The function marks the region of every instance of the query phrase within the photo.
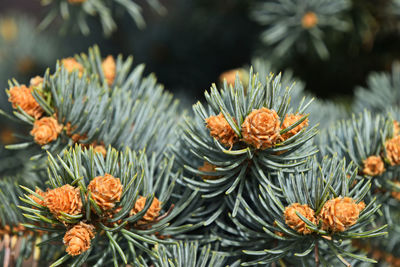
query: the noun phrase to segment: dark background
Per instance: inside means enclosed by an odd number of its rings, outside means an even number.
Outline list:
[[[147,27],[143,30],[138,30],[130,18],[126,17],[118,21],[119,28],[110,38],[105,39],[96,20],[91,21],[92,34],[85,37],[76,32],[60,37],[63,45],[59,48],[60,58],[72,55],[79,52],[86,52],[89,45],[98,44],[104,55],[113,54],[134,55],[135,63],[146,63],[148,72],[154,72],[167,89],[193,101],[202,97],[203,93],[213,82],[217,82],[220,74],[224,71],[249,64],[254,53],[262,47],[259,38],[262,27],[249,19],[249,9],[253,1],[237,0],[162,0],[169,12],[164,16],[159,16],[146,5],[142,4]],[[303,54],[295,57],[289,62],[282,62],[281,69],[291,68],[296,76],[305,82],[308,90],[323,98],[334,98],[340,96],[351,96],[356,85],[364,86],[369,71],[389,70],[392,62],[399,57],[398,48],[400,44],[398,34],[376,34],[372,43],[355,48],[348,44],[357,33],[349,32],[347,41],[337,43],[331,51],[330,60],[324,61],[312,55]],[[40,0],[0,0],[0,13],[17,10],[35,16],[39,22],[46,12],[40,5]],[[52,34],[57,35],[57,25],[49,30]],[[375,5],[381,1],[369,1]]]

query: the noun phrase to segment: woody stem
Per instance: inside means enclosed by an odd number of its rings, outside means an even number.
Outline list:
[[[315,247],[315,266],[318,267],[319,267],[319,253],[318,242],[317,240]]]

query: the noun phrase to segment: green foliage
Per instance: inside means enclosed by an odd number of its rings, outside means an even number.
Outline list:
[[[70,28],[76,30],[78,29],[82,34],[87,35],[90,33],[90,27],[88,21],[89,17],[98,17],[103,29],[104,34],[108,36],[117,29],[116,16],[121,14],[121,10],[129,15],[140,29],[145,27],[145,22],[142,13],[142,9],[137,1],[119,0],[44,0],[41,5],[48,6],[48,13],[39,26],[40,29],[44,29],[50,25],[59,15],[63,20],[61,31],[65,33]],[[151,6],[154,10],[160,14],[166,13],[166,10],[158,0],[146,0],[146,3]]]
[[[72,128],[71,134],[67,134],[67,130],[63,131],[56,141],[42,146],[43,149],[60,152],[74,143],[70,136],[76,134],[87,137],[78,142],[84,144],[101,143],[120,149],[127,147],[137,150],[146,149],[148,156],[155,152],[161,156],[168,144],[174,142],[174,130],[180,119],[178,112],[178,101],[174,100],[171,94],[164,91],[162,86],[157,83],[154,75],[142,78],[144,66],[140,65],[131,70],[132,58],[122,61],[122,56],[119,56],[116,62],[116,76],[113,84],[109,87],[105,80],[101,65],[102,61],[98,47],[91,48],[88,55],[82,54],[77,58],[86,68],[82,74],[76,72],[69,73],[62,64],[58,63],[54,74],[50,74],[49,70],[45,73],[43,86],[36,88],[33,94],[36,100],[45,111],[47,116],[51,116],[56,113],[58,122],[66,126],[69,122]],[[13,113],[21,121],[33,126],[35,119],[20,109]],[[20,144],[7,146],[10,148],[21,149],[35,144],[30,137],[30,141]],[[14,80],[9,86],[19,86],[18,82]]]
[[[393,64],[391,73],[381,72],[382,73],[375,72],[371,73],[368,77],[367,82],[367,88],[360,87],[356,88],[355,94],[354,107],[354,111],[361,111],[366,108],[372,112],[383,112],[387,111],[391,107],[400,107],[400,64],[397,62]]]
[[[254,7],[251,14],[253,19],[263,26],[265,26],[265,30],[261,33],[261,39],[267,46],[271,47],[278,58],[295,50],[303,53],[310,49],[316,52],[320,57],[324,59],[328,58],[329,54],[328,48],[325,43],[325,37],[335,31],[345,31],[350,29],[350,23],[344,19],[345,12],[351,7],[351,2],[346,0],[335,1],[323,0],[313,0],[309,1],[295,0],[284,1],[286,0],[263,1],[259,0]],[[303,18],[312,12],[316,17],[311,19],[311,24],[307,26],[307,22],[303,22]]]
[[[351,253],[345,249],[349,239],[380,236],[386,234],[383,230],[386,226],[371,228],[371,221],[379,206],[375,205],[375,200],[370,201],[361,213],[357,223],[343,232],[330,232],[322,229],[320,223],[314,224],[305,217],[296,213],[312,232],[308,235],[302,235],[286,225],[283,215],[285,208],[294,203],[306,204],[314,210],[316,218],[327,200],[338,197],[351,197],[358,203],[363,200],[370,187],[369,181],[359,180],[356,186],[352,186],[356,176],[356,169],[344,160],[334,158],[324,158],[319,164],[314,157],[309,161],[307,170],[301,171],[298,167],[294,173],[279,172],[275,174],[268,174],[267,179],[261,185],[254,184],[247,187],[245,191],[248,195],[242,200],[236,217],[229,216],[234,226],[229,227],[222,221],[217,222],[218,226],[224,231],[222,245],[228,248],[233,246],[243,250],[243,253],[249,256],[244,265],[267,264],[278,261],[281,259],[291,261],[293,257],[304,264],[307,260],[307,256],[316,249],[316,253],[321,253],[325,261],[330,255],[335,255],[344,263],[348,262],[342,257],[348,257],[363,261],[375,262],[362,256]],[[318,246],[322,247],[322,252],[318,252]],[[351,178],[346,178],[349,173]]]
[[[113,255],[113,261],[116,266],[120,263],[136,262],[136,257],[144,253],[157,259],[158,257],[151,249],[154,244],[175,244],[174,240],[158,238],[162,236],[175,235],[191,229],[191,224],[177,225],[174,220],[190,203],[197,192],[187,194],[180,199],[176,199],[172,194],[176,181],[180,174],[170,171],[174,160],[165,158],[161,164],[155,164],[155,157],[147,159],[146,155],[142,152],[137,153],[127,149],[124,153],[109,149],[106,159],[99,153],[94,153],[92,149],[83,151],[77,145],[75,148],[65,152],[62,158],[58,156],[58,160],[49,153],[48,166],[48,177],[47,186],[52,189],[68,184],[79,188],[83,205],[82,213],[75,215],[61,213],[58,217],[51,213],[48,208],[37,203],[32,198],[32,194],[41,199],[43,198],[30,189],[23,187],[28,193],[23,200],[28,206],[20,206],[27,218],[37,224],[24,224],[26,228],[44,230],[58,233],[59,240],[69,227],[81,221],[95,226],[96,236],[92,241],[93,253],[100,253],[92,256],[91,263],[102,259],[103,253],[108,253],[109,256]],[[114,206],[113,211],[122,208],[111,217],[99,208],[89,193],[87,186],[93,178],[104,175],[107,173],[120,179],[123,189],[121,201]],[[159,217],[152,222],[142,225],[137,223],[146,213],[156,196],[161,203],[162,210]],[[128,215],[140,195],[146,197],[146,203],[143,210],[133,215]],[[83,264],[90,254],[92,249],[72,259],[72,264],[79,265]],[[55,262],[53,266],[58,265],[68,259],[68,254]],[[43,242],[47,243],[54,240],[53,238]]]
[[[317,132],[315,127],[304,129],[295,135],[264,150],[257,149],[241,141],[229,149],[212,137],[204,122],[208,117],[222,113],[229,124],[242,141],[242,124],[248,114],[253,110],[265,107],[269,109],[276,110],[281,122],[282,122],[287,114],[293,112],[303,114],[310,102],[306,103],[302,102],[296,107],[290,106],[290,96],[291,88],[283,88],[280,74],[276,78],[272,74],[266,78],[264,84],[260,82],[259,78],[250,71],[249,82],[245,92],[244,87],[237,77],[234,88],[225,82],[222,90],[218,91],[214,84],[211,88],[210,93],[206,92],[205,96],[208,103],[207,109],[199,102],[192,107],[195,113],[195,118],[187,118],[181,132],[182,136],[180,146],[176,146],[175,153],[179,161],[179,165],[184,167],[187,172],[185,182],[193,189],[199,188],[203,198],[207,198],[214,203],[210,205],[218,209],[217,213],[221,213],[224,208],[221,197],[223,194],[228,195],[233,193],[236,199],[234,214],[235,214],[247,182],[252,181],[248,174],[249,170],[260,173],[262,180],[267,172],[282,169],[289,171],[294,167],[304,164],[306,158],[318,151],[308,142]],[[198,169],[205,161],[217,167],[212,172],[202,171]],[[293,128],[306,119],[305,115],[298,121],[285,129],[280,130],[282,134]],[[214,179],[201,179],[205,174],[216,178]],[[179,153],[186,150],[190,155]]]

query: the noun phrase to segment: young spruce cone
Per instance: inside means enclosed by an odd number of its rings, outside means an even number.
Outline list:
[[[316,224],[316,220],[314,210],[310,208],[307,204],[302,205],[298,203],[294,203],[289,206],[285,208],[284,214],[285,222],[289,227],[304,235],[311,234],[312,232],[313,231],[306,227],[306,223],[296,214],[296,211],[303,216],[313,223]]]
[[[57,139],[63,128],[57,121],[57,120],[52,117],[44,117],[40,119],[35,121],[34,124],[33,128],[30,133],[34,138],[35,142],[40,145],[44,145],[49,143]]]
[[[84,69],[83,65],[79,63],[76,59],[72,57],[68,57],[61,60],[61,63],[64,67],[69,73],[76,71],[78,71],[79,75],[79,77],[83,75]],[[84,0],[69,0],[70,3],[77,3],[84,2]]]
[[[44,196],[44,204],[56,218],[61,214],[59,213],[63,212],[72,215],[76,215],[81,213],[82,209],[82,203],[79,188],[75,188],[68,184],[61,187],[50,190],[47,191]]]
[[[116,64],[114,59],[113,56],[109,55],[102,63],[102,67],[103,73],[108,85],[110,86],[113,84],[116,74]]]
[[[216,166],[206,161],[204,161],[204,164],[198,168],[199,171],[208,172],[215,172],[215,170]],[[214,180],[219,178],[219,176],[207,175],[201,175],[202,179],[209,180]]]
[[[243,141],[259,149],[265,149],[273,146],[277,142],[280,137],[280,121],[279,117],[275,111],[264,107],[257,110],[253,110],[246,118],[242,125],[242,129]]]
[[[29,195],[30,198],[38,204],[44,206],[45,204],[44,205],[44,200],[42,200],[37,197],[33,195]],[[46,192],[41,191],[43,190],[37,189],[36,188],[35,193],[36,193],[42,197],[45,198],[46,194]]]
[[[306,116],[302,114],[286,114],[285,118],[282,124],[281,128],[284,129],[294,124],[304,116]],[[305,120],[294,128],[282,135],[282,139],[285,140],[293,136],[302,130],[303,128],[308,126],[308,118],[305,119]]]
[[[161,209],[161,202],[155,197],[154,197],[153,201],[143,217],[137,222],[138,225],[142,224],[146,224],[153,221],[159,216]],[[146,198],[142,196],[140,196],[136,202],[133,208],[130,212],[130,216],[132,216],[143,210],[145,206]]]
[[[65,233],[63,240],[64,244],[67,246],[66,251],[69,255],[73,256],[77,256],[86,251],[90,248],[91,241],[94,237],[94,226],[81,222],[75,225],[69,230]]]
[[[238,138],[237,134],[236,134],[227,121],[222,113],[220,113],[216,116],[211,116],[205,120],[207,125],[207,127],[210,131],[210,135],[215,138],[221,143],[226,146],[232,147],[235,142],[237,142]]]
[[[386,149],[386,155],[389,161],[389,162],[392,166],[399,165],[400,165],[400,135],[386,141],[385,147]]]
[[[355,200],[349,197],[345,197],[343,198],[339,197],[327,201],[324,205],[322,209],[319,217],[322,221],[322,228],[327,231],[336,232],[342,232],[346,230],[357,222],[360,213],[365,207],[364,202],[356,203]]]
[[[384,163],[380,157],[378,156],[369,156],[368,158],[363,161],[364,167],[362,173],[363,171],[363,174],[371,176],[377,176],[382,174],[385,172],[385,168]]]
[[[115,203],[120,201],[122,193],[122,185],[119,178],[114,178],[111,174],[106,174],[103,176],[98,176],[91,180],[88,186],[88,189],[91,193],[93,199],[102,211],[106,211],[111,209],[115,207]]]
[[[17,86],[13,87],[9,90],[10,97],[9,98],[9,102],[11,102],[13,108],[17,108],[18,106],[29,115],[37,119],[41,117],[43,115],[44,111],[35,99],[32,94],[32,88],[28,88],[24,85],[22,85],[18,87]]]

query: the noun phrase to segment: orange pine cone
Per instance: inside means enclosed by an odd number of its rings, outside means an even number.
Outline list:
[[[391,194],[392,197],[400,201],[400,192],[398,191],[392,191]],[[398,186],[400,186],[400,182],[398,181],[394,181],[394,185],[395,184]]]
[[[283,129],[285,129],[289,127],[295,123],[299,120],[305,115],[301,114],[286,114],[286,115],[281,127]],[[307,117],[304,121],[291,130],[282,135],[282,139],[285,140],[293,136],[302,130],[303,128],[308,126],[308,119]]]
[[[35,121],[34,124],[33,128],[30,133],[34,138],[34,141],[40,145],[44,145],[53,141],[57,139],[62,130],[62,125],[58,124],[57,120],[52,117],[44,117],[40,119]]]
[[[215,116],[211,116],[205,120],[207,125],[207,127],[210,131],[210,135],[215,138],[221,143],[226,146],[232,147],[234,143],[238,141],[238,136],[231,127],[227,121],[222,113],[219,113],[219,114]]]
[[[146,224],[153,221],[159,216],[161,209],[161,203],[155,196],[153,200],[153,201],[143,217],[136,223],[139,224]],[[130,212],[130,216],[132,216],[143,210],[145,205],[146,199],[146,198],[142,196],[141,195],[135,203],[134,207]]]
[[[386,149],[386,157],[388,158],[389,162],[392,166],[399,165],[400,165],[400,135],[386,141],[385,147]]]
[[[240,81],[241,80],[243,75],[242,73],[242,69],[238,68],[239,69],[234,69],[223,72],[219,77],[219,81],[222,82],[225,80],[226,80],[227,84],[233,86],[235,83],[236,78],[236,74],[240,75],[239,76]]]
[[[8,100],[12,103],[12,107],[15,108],[18,106],[29,115],[37,119],[41,117],[43,115],[44,111],[37,101],[35,99],[32,94],[32,88],[28,88],[24,85],[22,85],[18,87],[16,86],[12,87],[9,91],[10,96]]]
[[[79,77],[83,75],[84,69],[83,65],[76,60],[76,59],[72,57],[68,57],[61,60],[61,63],[64,67],[69,73],[76,71],[78,71],[79,75]],[[84,2],[85,0],[84,1],[78,0],[69,0],[70,3],[75,3]]]
[[[307,12],[302,18],[301,23],[303,27],[303,28],[308,29],[312,28],[316,26],[318,22],[318,18],[316,14],[313,12]]]
[[[119,178],[114,178],[111,174],[106,174],[103,176],[99,176],[94,178],[88,185],[88,189],[91,193],[93,199],[102,211],[106,211],[111,209],[115,207],[115,203],[120,201],[122,193],[122,185]]]
[[[107,151],[105,147],[103,146],[105,145],[96,145],[93,147],[93,151],[96,153],[98,153],[102,154],[104,158],[106,157],[107,153]]]
[[[65,233],[63,240],[64,244],[67,246],[66,251],[69,255],[73,256],[77,256],[86,251],[90,248],[91,241],[94,237],[94,225],[86,224],[82,222],[75,225],[69,230]]]
[[[363,161],[364,166],[363,170],[363,174],[371,176],[377,176],[382,174],[385,172],[385,168],[383,160],[378,156],[371,156],[369,157]]]
[[[30,198],[38,204],[44,206],[44,200],[42,200],[37,197],[33,195],[29,195]],[[39,195],[44,198],[46,196],[46,192],[44,192],[41,190],[37,188],[35,191],[35,193],[37,193]]]
[[[252,145],[258,149],[265,149],[273,146],[277,142],[280,137],[280,121],[279,117],[275,111],[264,107],[257,110],[253,110],[246,118],[242,125],[242,140],[248,144]]]
[[[83,140],[87,139],[87,135],[85,134],[81,135],[77,133],[73,134],[71,133],[77,128],[70,125],[72,124],[69,121],[65,126],[66,134],[75,142],[73,143],[77,143]]]
[[[393,123],[393,137],[395,137],[399,135],[400,135],[400,125],[398,121],[394,120]]]
[[[114,59],[113,56],[110,55],[106,57],[102,63],[102,67],[103,73],[108,85],[110,86],[113,84],[116,74],[116,64]]]
[[[79,188],[75,188],[68,184],[61,187],[50,190],[47,191],[44,196],[44,204],[50,211],[54,216],[58,217],[62,211],[63,212],[72,215],[76,215],[81,213],[82,209],[82,203]]]
[[[216,166],[206,161],[204,161],[204,164],[198,168],[199,171],[208,172],[215,172],[215,170]],[[205,175],[201,175],[202,179],[205,179],[214,180],[219,178],[219,176]]]
[[[42,78],[44,77],[39,76],[35,76],[35,77],[30,79],[30,86],[36,88],[36,87],[41,89],[43,84],[44,79]]]
[[[319,217],[322,221],[322,228],[327,231],[336,232],[342,232],[346,230],[357,222],[360,213],[365,207],[364,202],[356,203],[353,198],[347,197],[343,198],[339,197],[327,201],[324,205],[322,209]]]
[[[306,227],[306,223],[296,214],[296,211],[313,223],[316,224],[316,220],[314,210],[310,208],[307,204],[302,205],[298,203],[294,203],[289,206],[285,208],[284,214],[285,222],[289,227],[304,235],[311,234],[312,232],[313,231]]]

